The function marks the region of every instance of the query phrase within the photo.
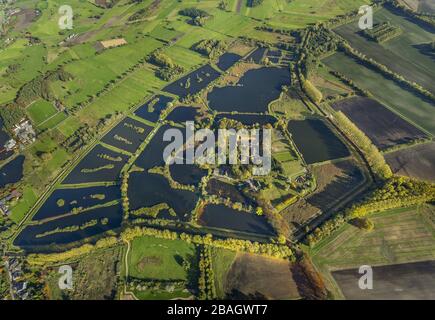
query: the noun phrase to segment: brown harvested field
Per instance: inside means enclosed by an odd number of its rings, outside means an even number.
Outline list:
[[[32,22],[36,17],[36,13],[34,9],[24,9],[17,13],[16,16],[17,18],[15,23],[14,26],[15,31],[21,31],[27,28]]]
[[[299,291],[291,270],[293,265],[287,260],[275,259],[253,254],[239,253],[232,265],[228,273],[225,283],[225,291],[229,298],[238,299],[297,299],[301,298]]]
[[[406,143],[418,139],[427,138],[426,134],[403,119],[391,111],[375,100],[362,97],[355,97],[334,103],[332,106],[334,110],[341,111],[370,138],[375,145],[382,150],[400,144]]]
[[[410,9],[417,12],[422,13],[429,13],[434,14],[435,12],[435,2],[432,0],[399,0],[400,4],[401,3]]]
[[[353,160],[347,160],[334,163],[329,163],[322,165],[313,167],[313,172],[317,181],[317,189],[313,194],[305,199],[302,199],[285,209],[281,213],[293,230],[293,232],[299,229],[309,220],[320,213],[326,211],[335,205],[341,199],[346,196],[358,187],[363,180],[362,174],[356,165]]]
[[[385,159],[395,174],[407,176],[424,180],[435,182],[435,143],[433,143],[419,145],[393,152],[385,155]]]
[[[400,3],[406,7],[412,10],[417,12],[418,11],[419,3],[421,1],[417,0],[399,0],[399,4]]]
[[[418,11],[424,13],[426,13],[435,14],[435,2],[432,0],[420,0],[419,2],[419,6]]]
[[[378,300],[382,299],[405,300],[417,299],[420,300],[435,300],[435,261],[424,261],[422,262],[408,263],[373,267],[373,289],[369,290],[361,290],[357,284],[361,276],[358,268],[336,271],[332,272],[333,277],[338,284],[346,299],[351,299]]]

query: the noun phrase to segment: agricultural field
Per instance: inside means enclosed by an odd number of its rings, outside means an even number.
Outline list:
[[[60,12],[61,0],[0,0],[0,247],[4,264],[0,269],[0,299],[145,300],[257,299],[302,300],[361,297],[353,288],[355,267],[360,263],[374,264],[382,277],[374,279],[384,287],[371,298],[433,297],[430,269],[434,260],[434,212],[433,201],[435,120],[433,110],[434,40],[432,16],[415,13],[431,9],[427,0],[406,0],[409,10],[377,5],[374,29],[357,33],[358,8],[371,0],[218,0],[196,1],[150,0],[73,0],[68,3],[74,12],[71,19]],[[67,292],[60,289],[58,266],[72,265],[75,286]],[[389,273],[403,275],[403,293],[390,293]],[[398,208],[365,216],[374,207],[384,206]],[[384,63],[390,72],[369,64]],[[60,20],[74,23],[64,29]],[[340,119],[341,111],[350,123]]]
[[[374,231],[368,232],[357,228],[350,224],[346,224],[338,231],[312,249],[313,260],[320,272],[324,274],[330,287],[334,289],[335,294],[341,295],[331,276],[330,272],[353,268],[357,268],[361,265],[382,266],[390,266],[419,261],[429,261],[435,259],[434,216],[434,207],[430,205],[423,205],[418,207],[395,209],[372,215],[371,219],[374,224]],[[384,297],[390,296],[388,292],[384,292]],[[421,273],[421,280],[425,279],[425,275]],[[420,281],[418,275],[416,281]]]
[[[363,0],[353,1],[347,0],[337,2],[333,1],[297,0],[289,2],[282,0],[277,1],[265,0],[262,4],[257,7],[253,8],[247,6],[247,2],[243,1],[239,11],[241,14],[258,19],[267,19],[268,23],[275,27],[293,29],[302,28],[308,25],[313,24],[327,20],[335,16],[357,9],[362,5],[369,2]]]
[[[347,299],[358,300],[362,299],[371,300],[378,300],[387,298],[397,300],[424,300],[422,299],[432,300],[434,296],[431,289],[435,284],[433,270],[435,266],[435,261],[425,261],[421,262],[417,262],[384,266],[376,266],[373,268],[374,276],[373,280],[376,284],[374,291],[369,293],[359,289],[356,285],[361,275],[354,269],[334,271],[332,274],[339,285],[344,295]]]
[[[435,88],[432,75],[435,71],[435,63],[431,57],[424,53],[424,46],[435,41],[435,37],[434,33],[421,27],[410,19],[395,13],[385,8],[374,12],[374,21],[375,25],[388,21],[393,26],[398,28],[402,31],[400,35],[390,40],[380,43],[368,39],[362,35],[357,25],[357,21],[338,27],[335,31],[349,42],[357,50],[366,54],[380,63],[385,65],[393,71],[403,76],[408,79],[421,85],[433,93],[435,93]]]
[[[295,234],[299,230],[315,217],[327,214],[331,208],[359,187],[363,181],[362,174],[356,165],[352,160],[346,160],[338,162],[322,164],[313,168],[313,172],[316,182],[316,188],[314,192],[307,197],[300,200],[286,208],[281,213],[290,226],[291,232]]]
[[[56,269],[51,271],[48,275],[46,281],[48,289],[49,298],[55,300],[62,300],[66,299],[73,300],[114,300],[117,296],[116,284],[119,280],[120,276],[123,248],[119,246],[114,248],[93,253],[85,256],[73,265],[73,276],[75,280],[73,290],[65,292],[59,289],[58,284],[58,274]]]
[[[370,91],[377,100],[415,126],[424,130],[432,135],[435,133],[435,118],[432,111],[433,105],[429,102],[424,101],[414,94],[399,86],[392,80],[387,79],[380,74],[358,63],[358,62],[342,53],[337,53],[323,60],[323,62],[332,69],[341,73],[354,80],[354,82],[363,88]]]
[[[435,11],[435,5],[432,1],[428,0],[399,0],[399,3],[416,12],[423,13],[434,13]]]
[[[382,150],[398,145],[412,142],[417,140],[427,138],[424,133],[407,122],[375,100],[359,97],[349,99],[340,101],[332,105],[333,109],[342,112],[365,133],[378,148]]]
[[[435,181],[435,160],[434,156],[435,152],[435,143],[429,143],[414,146],[404,149],[392,152],[385,155],[385,159],[392,169],[395,174],[402,175],[433,182]]]
[[[194,246],[182,241],[156,239],[151,237],[141,237],[134,240],[131,244],[130,251],[127,258],[128,270],[128,277],[137,280],[160,282],[180,281],[184,283],[182,288],[178,288],[173,291],[168,291],[163,289],[149,288],[142,290],[134,288],[133,293],[140,299],[165,299],[177,297],[187,298],[192,295],[187,289],[191,284],[195,276],[197,260],[197,254]]]
[[[291,263],[284,260],[270,259],[255,255],[246,254],[237,255],[226,273],[226,279],[224,280],[223,287],[227,295],[236,299],[277,299],[281,300],[294,299],[300,299],[300,295],[298,290],[298,286],[293,277]],[[228,269],[228,263],[226,265]]]

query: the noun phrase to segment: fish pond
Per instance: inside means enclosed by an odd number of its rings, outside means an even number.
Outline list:
[[[41,220],[51,218],[69,213],[73,210],[84,209],[110,202],[121,198],[120,190],[119,186],[95,186],[95,187],[60,189],[55,190],[44,203],[34,216],[32,220]]]
[[[135,115],[149,121],[154,122],[158,121],[162,111],[167,108],[168,104],[174,100],[168,96],[158,95],[153,98],[140,107],[135,111]]]
[[[102,142],[114,146],[118,148],[129,152],[134,153],[152,130],[153,128],[142,123],[136,120],[129,118],[123,120],[103,137]]]
[[[145,169],[149,169],[156,166],[160,166],[164,164],[163,153],[165,146],[170,142],[164,142],[163,138],[165,131],[173,127],[166,125],[162,125],[158,130],[147,145],[144,150],[135,161],[135,164],[140,167]],[[185,131],[181,130],[183,132]]]
[[[165,87],[163,91],[171,93],[177,95],[181,97],[185,97],[189,95],[194,95],[203,89],[209,84],[220,76],[220,73],[214,69],[211,65],[207,64]]]
[[[234,185],[223,181],[218,179],[210,179],[207,185],[206,190],[209,194],[216,195],[222,198],[229,198],[233,203],[237,202],[241,203],[245,205],[253,205],[254,201],[246,196]]]
[[[199,220],[200,224],[209,227],[252,233],[271,236],[275,235],[272,227],[268,223],[265,217],[256,215],[257,214],[236,210],[221,204],[208,204],[205,208]]]
[[[176,217],[166,214],[162,217],[159,213],[158,218],[177,219],[183,221],[188,221],[190,218],[190,214],[195,207],[198,197],[195,193],[185,190],[172,189],[168,181],[164,176],[156,174],[151,174],[147,172],[134,172],[130,174],[128,192],[128,197],[130,201],[130,209],[134,211],[143,208],[148,208],[160,204],[166,204],[175,211]],[[145,215],[141,217],[148,217]]]
[[[251,60],[255,63],[260,64],[267,50],[266,48],[258,48],[250,54],[246,59],[246,61],[251,61]]]
[[[229,69],[230,68],[242,58],[240,55],[233,53],[227,53],[229,52],[225,53],[221,56],[219,58],[217,65],[220,70],[225,71]]]
[[[281,92],[282,86],[290,84],[290,72],[288,68],[263,67],[258,69],[253,69],[246,72],[235,86],[216,87],[208,94],[207,98],[209,102],[209,106],[213,109],[222,112],[231,112],[235,111],[242,112],[267,112],[269,103],[279,98]]]
[[[126,155],[112,151],[100,145],[97,145],[78,163],[62,183],[65,184],[74,184],[96,182],[113,182],[118,180],[120,172],[128,157]]]
[[[23,166],[25,158],[23,155],[20,155],[10,161],[0,168],[0,188],[2,188],[9,184],[15,183],[21,180],[23,176]]]
[[[174,109],[166,118],[166,120],[181,123],[188,121],[194,121],[196,116],[198,115],[198,108],[191,107],[185,106],[179,106]]]
[[[305,120],[293,120],[288,122],[288,130],[299,150],[302,154],[307,164],[311,164],[349,156],[350,154],[348,149],[344,144],[323,121],[316,119],[309,119]]]
[[[252,114],[235,114],[227,113],[225,114],[218,114],[215,118],[215,123],[217,123],[224,118],[235,120],[243,124],[244,125],[251,126],[257,124],[261,125],[262,126],[268,124],[272,124],[272,125],[276,123],[276,118],[270,115]]]
[[[207,170],[199,168],[198,166],[190,164],[174,164],[169,167],[171,176],[173,180],[184,185],[192,185],[197,186],[200,182],[203,177],[207,175]]]
[[[26,226],[14,241],[14,245],[19,246],[31,252],[32,248],[40,250],[40,246],[58,245],[70,243],[88,238],[116,228],[120,227],[122,220],[122,207],[118,204],[108,207],[102,207],[84,212],[53,220],[45,223]]]

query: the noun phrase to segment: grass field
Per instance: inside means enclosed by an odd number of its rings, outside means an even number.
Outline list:
[[[337,28],[335,31],[349,41],[352,47],[381,63],[385,65],[393,71],[402,75],[407,79],[418,83],[435,94],[435,86],[433,80],[433,75],[435,72],[435,61],[427,54],[423,53],[422,45],[435,41],[435,34],[425,30],[414,23],[408,18],[397,15],[387,9],[383,8],[374,14],[375,19],[374,23],[380,23],[388,21],[394,26],[398,27],[403,31],[400,35],[392,39],[381,44],[367,39],[359,33],[359,29],[356,21]]]
[[[57,113],[57,111],[53,104],[45,100],[40,99],[31,104],[27,109],[27,112],[29,115],[35,126],[36,125],[37,126]]]
[[[363,265],[385,265],[417,261],[435,260],[435,207],[427,205],[419,207],[396,209],[372,215],[371,218],[375,226],[373,231],[369,232],[361,230],[349,224],[345,225],[331,236],[322,241],[311,250],[313,261],[319,270],[325,277],[331,288],[336,288],[329,271],[346,269]]]
[[[49,274],[46,280],[47,284],[49,298],[53,300],[65,299],[78,300],[111,300],[115,299],[117,295],[118,285],[121,263],[121,255],[124,249],[120,246],[117,247],[96,251],[82,257],[78,262],[71,265],[73,270],[73,290],[60,290],[58,282],[61,275],[58,272],[58,268],[54,268]]]
[[[129,276],[141,279],[172,280],[187,280],[187,273],[182,264],[183,262],[192,260],[195,256],[195,250],[194,246],[185,242],[178,240],[167,240],[150,237],[141,237],[133,240],[131,244],[131,251],[128,257],[129,271]]]
[[[231,266],[235,259],[236,255],[235,251],[224,250],[226,249],[212,248],[212,265],[214,273],[215,279],[215,285],[217,296],[222,299],[224,299],[226,295],[225,294],[225,285],[228,272]]]
[[[270,104],[269,109],[271,113],[275,113],[278,115],[283,115],[290,119],[301,120],[307,116],[311,114],[308,108],[304,104],[295,91],[291,91],[286,94],[282,94],[279,100],[274,101]]]
[[[36,202],[37,198],[34,191],[30,186],[26,186],[23,191],[23,195],[20,201],[17,205],[13,207],[10,217],[15,223],[19,223],[24,217],[32,206]]]
[[[247,7],[247,1],[244,1],[241,9],[241,14],[258,19],[266,19],[270,25],[281,28],[293,29],[302,28],[312,24],[318,23],[349,11],[358,9],[361,5],[370,3],[370,1],[364,0],[295,0],[291,1],[281,0],[265,0],[262,4],[254,8]]]
[[[337,53],[323,60],[326,65],[352,79],[358,85],[363,88],[368,90],[373,94],[375,98],[394,111],[405,118],[412,123],[432,134],[435,134],[435,115],[433,112],[433,105],[421,99],[414,94],[398,86],[393,80],[389,80],[385,78],[380,74],[358,63],[353,59],[342,53]]]

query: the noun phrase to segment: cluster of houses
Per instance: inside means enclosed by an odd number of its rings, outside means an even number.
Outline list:
[[[9,152],[15,150],[19,146],[19,142],[20,143],[25,146],[34,142],[36,138],[36,133],[30,121],[25,119],[23,119],[11,129],[14,137],[7,140],[2,147],[0,144],[0,152]]]
[[[14,134],[18,141],[25,145],[30,144],[34,142],[36,138],[36,134],[30,121],[25,119],[23,119],[17,124],[15,124],[12,130]]]
[[[10,212],[9,210],[9,206],[10,202],[14,200],[18,200],[21,196],[22,195],[18,190],[14,189],[11,192],[4,197],[0,199],[0,213],[4,215],[9,216]]]
[[[11,283],[11,293],[14,299],[18,299],[25,300],[28,298],[29,294],[28,289],[28,285],[27,281],[23,280],[24,274],[22,270],[22,263],[19,258],[14,257],[10,257],[5,263],[9,276]]]

